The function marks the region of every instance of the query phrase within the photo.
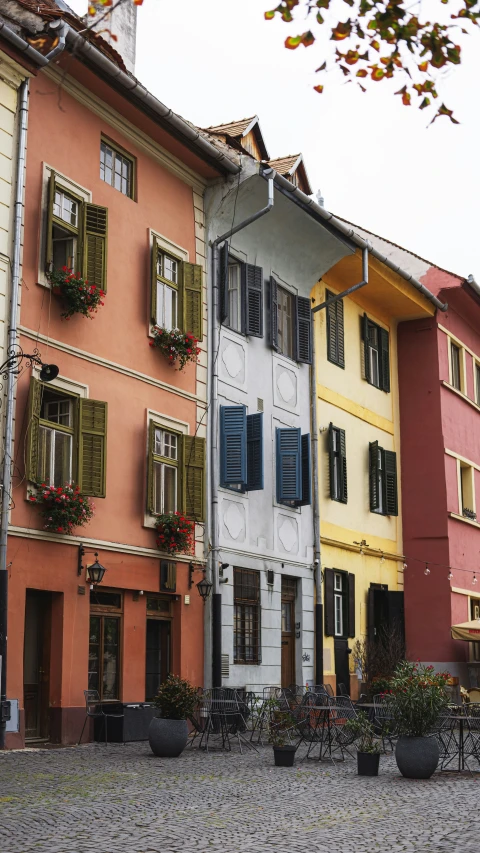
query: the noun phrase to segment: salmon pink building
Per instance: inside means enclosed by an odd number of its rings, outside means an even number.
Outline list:
[[[22,370],[16,389],[13,481],[8,549],[9,565],[7,695],[19,709],[19,721],[8,724],[7,745],[14,748],[36,739],[65,743],[77,742],[85,717],[84,690],[97,690],[101,700],[124,705],[152,700],[160,683],[170,671],[203,685],[203,602],[196,589],[204,565],[206,357],[205,257],[203,195],[207,182],[238,171],[235,161],[147,92],[126,70],[121,57],[97,35],[79,36],[83,23],[53,2],[36,3],[20,0],[26,19],[5,22],[1,35],[9,47],[28,55],[30,72],[19,344],[27,354],[37,348],[43,361],[59,367],[58,377],[47,383],[35,364]],[[58,523],[37,504],[52,485],[57,490],[53,508],[66,497],[65,483],[72,483],[94,507],[93,516],[84,527]],[[193,528],[194,545],[171,554],[155,529],[156,516],[176,512]],[[188,360],[183,370],[156,346],[156,329],[179,330]],[[64,286],[70,269],[86,289],[69,300]],[[39,45],[38,32],[45,33],[44,54],[58,44],[58,55],[48,63],[29,42]],[[106,570],[101,583],[92,584],[90,567],[97,562]],[[96,312],[84,308],[99,302]]]

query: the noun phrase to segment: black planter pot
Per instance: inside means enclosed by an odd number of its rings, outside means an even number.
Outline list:
[[[154,717],[151,721],[149,726],[148,735],[150,746],[155,755],[161,757],[178,757],[186,746],[188,738],[188,726],[186,720],[177,720]]]
[[[294,764],[296,750],[296,746],[292,745],[281,746],[273,747],[275,766],[288,767],[292,767]]]
[[[398,739],[395,751],[395,756],[398,767],[403,776],[407,778],[422,779],[430,778],[436,769],[439,761],[439,747],[436,738],[432,737],[411,737],[403,736]]]
[[[378,776],[380,755],[379,753],[371,753],[357,752],[357,765],[358,775],[365,776]]]

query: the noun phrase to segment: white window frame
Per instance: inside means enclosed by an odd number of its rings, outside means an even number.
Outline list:
[[[163,235],[153,229],[149,229],[150,258],[152,258],[154,243],[156,239],[157,248],[161,251],[169,255],[174,256],[175,260],[182,262],[189,262],[189,253],[186,249],[171,241]],[[162,282],[157,280],[157,302],[156,311],[158,320],[159,294]],[[156,325],[152,322],[149,309],[149,336],[153,338],[153,330]],[[179,303],[178,298],[179,290],[181,286],[181,282],[177,280],[177,329],[178,327],[178,307]],[[150,262],[150,271],[152,266]]]
[[[343,635],[344,624],[343,615],[343,578],[342,574],[338,572],[334,572],[334,629],[336,637],[342,637]]]
[[[155,498],[158,498],[158,502],[155,510],[156,514],[165,514],[165,477],[166,469],[170,469],[175,472],[174,481],[174,513],[178,511],[178,470],[179,466],[178,441],[178,433],[166,429],[162,426],[156,426],[156,429],[160,430],[162,434],[161,440],[162,450],[159,454],[155,452],[155,456],[160,456],[164,459],[170,459],[171,463],[163,461],[159,462],[154,461],[153,465],[160,468],[160,496],[156,495],[155,483],[157,478],[154,476],[153,488]],[[176,438],[175,456],[166,455],[165,451],[166,445],[165,440],[165,434]]]
[[[146,412],[146,432],[145,455],[145,472],[144,481],[146,489],[147,478],[146,474],[148,463],[150,423],[153,421],[157,426],[164,429],[165,431],[184,435],[190,435],[190,425],[186,422],[171,418],[162,413],[148,409]],[[145,511],[144,514],[143,526],[151,529],[155,529],[155,518],[149,513]],[[177,480],[177,488],[178,486],[178,478]]]
[[[43,162],[42,179],[41,205],[40,228],[40,237],[38,247],[37,282],[39,285],[50,289],[51,285],[45,274],[45,261],[47,232],[47,210],[49,198],[49,180],[52,172],[54,172],[56,181],[59,187],[68,194],[73,194],[79,196],[85,202],[92,202],[92,192],[86,188],[78,184],[67,176],[61,173],[52,165]]]

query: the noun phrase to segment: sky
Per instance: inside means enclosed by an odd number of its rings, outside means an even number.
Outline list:
[[[462,65],[447,72],[441,81],[440,98],[453,110],[461,125],[454,125],[444,117],[428,128],[429,116],[413,107],[403,107],[400,97],[394,97],[390,83],[371,83],[366,93],[332,75],[322,96],[312,90],[317,81],[313,70],[324,62],[326,42],[293,51],[284,49],[284,39],[308,27],[264,20],[264,11],[270,7],[268,0],[146,0],[138,10],[136,75],[159,100],[201,128],[257,114],[270,158],[302,152],[313,191],[321,190],[327,210],[401,245],[444,269],[466,276],[471,273],[480,281],[480,235],[478,226],[480,107],[478,84],[480,73],[480,32],[462,40]],[[422,11],[433,15],[440,7],[439,0],[424,0]],[[70,0],[69,4],[79,15],[86,12],[87,0]]]

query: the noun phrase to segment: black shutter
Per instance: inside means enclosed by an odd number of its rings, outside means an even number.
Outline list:
[[[390,392],[390,371],[389,348],[389,334],[385,329],[379,328],[379,354],[381,374],[381,388],[386,392]]]
[[[334,636],[335,632],[334,598],[334,571],[331,569],[324,569],[324,601],[325,611],[324,615],[325,629],[325,636]]]
[[[228,242],[225,242],[222,246],[219,253],[219,268],[218,272],[219,286],[219,315],[220,323],[224,323],[228,316]]]
[[[380,505],[378,465],[378,455],[379,449],[378,441],[369,443],[369,479],[370,501],[370,511],[377,511]]]
[[[371,376],[369,354],[369,323],[368,319],[367,314],[364,313],[362,323],[362,331],[364,351],[364,365],[365,379],[369,382],[371,382]]]
[[[367,606],[367,637],[370,642],[374,641],[375,637],[375,590],[372,586],[368,589]],[[363,680],[366,680],[366,675],[367,674],[363,673]]]
[[[329,469],[330,489],[330,498],[335,500],[334,467],[334,427],[331,421],[329,425],[328,436]]]
[[[310,505],[312,502],[312,495],[311,474],[312,470],[310,434],[305,434],[301,436],[301,459],[302,481],[302,499],[296,503],[300,506]]]
[[[264,488],[263,436],[263,412],[252,414],[247,416],[247,477],[246,491],[261,490]]]
[[[345,430],[341,429],[339,430],[340,444],[340,457],[339,461],[340,465],[340,501],[346,504],[348,500],[347,479],[347,471],[346,448],[346,441]]]
[[[404,611],[404,593],[401,591],[386,591],[388,619],[388,627],[389,633],[398,632],[404,644],[405,640]]]
[[[298,296],[296,299],[296,360],[301,363],[312,364],[312,327],[311,306],[310,299]]]
[[[343,299],[340,299],[335,302],[327,306],[327,356],[328,360],[335,364],[344,368],[345,364],[344,357],[344,312]],[[327,290],[326,293],[326,300],[332,299],[335,295]]]
[[[270,306],[270,341],[271,347],[278,352],[278,311],[277,288],[277,283],[272,276],[270,279],[270,290],[269,294],[270,298],[269,300]]]
[[[258,337],[263,337],[263,272],[261,268],[250,264],[246,264],[246,334]]]
[[[385,511],[387,515],[394,516],[398,515],[397,480],[397,470],[396,453],[389,451],[383,451],[384,455],[385,503]]]
[[[348,637],[351,638],[355,637],[355,575],[349,572],[348,577]]]

